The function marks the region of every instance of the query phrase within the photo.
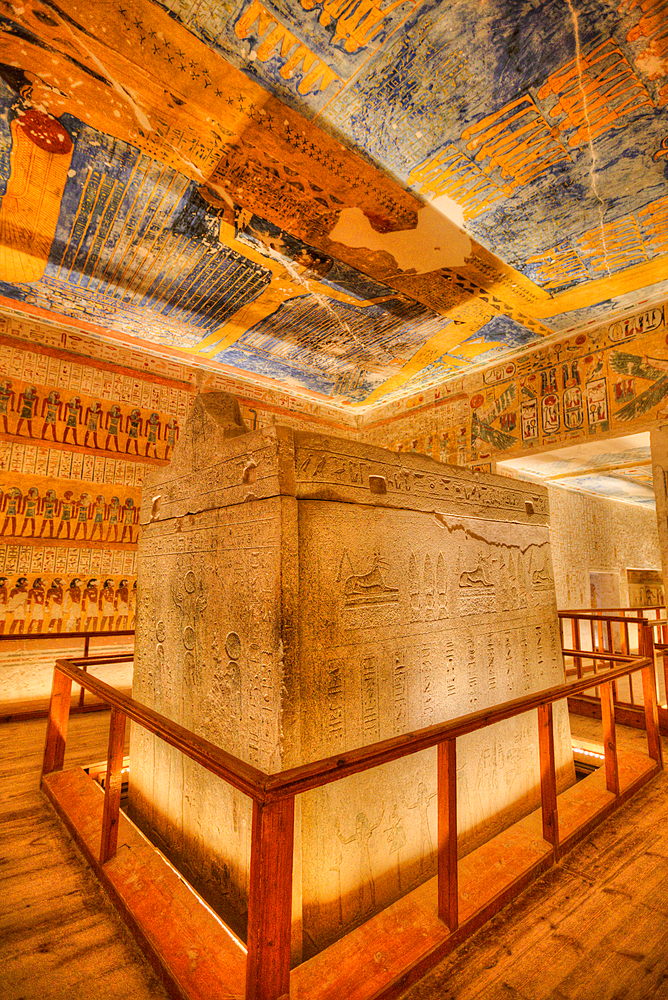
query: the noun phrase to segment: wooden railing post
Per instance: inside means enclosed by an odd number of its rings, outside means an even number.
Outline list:
[[[648,665],[642,668],[642,676],[645,717],[649,756],[656,761],[662,769],[663,767],[662,751],[659,728],[654,657],[654,650],[653,627],[646,623],[638,627],[641,631],[640,641],[642,655],[649,659]]]
[[[571,619],[573,642],[573,648],[577,650],[581,650],[580,620],[575,618]],[[582,678],[582,658],[578,657],[574,657],[574,661],[578,678]]]
[[[90,636],[86,635],[84,638],[84,645],[83,656],[88,658],[89,652]],[[79,708],[83,708],[85,699],[85,688],[82,686],[80,689],[79,700],[78,702]],[[85,671],[87,671],[87,666],[85,665],[81,668]]]
[[[437,766],[438,770],[438,875],[437,879],[438,895],[438,915],[452,933],[458,928],[458,868],[457,845],[457,785],[456,762],[456,739],[452,738],[438,744]]]
[[[615,724],[615,709],[613,695],[610,683],[606,682],[601,685],[601,703],[605,760],[606,788],[616,796],[620,795]]]
[[[52,685],[46,734],[42,776],[62,769],[64,762],[70,707],[72,680],[55,667]]]
[[[111,711],[105,788],[100,853],[100,864],[104,865],[109,860],[115,856],[117,848],[119,816],[120,808],[126,716],[117,709],[112,707]]]
[[[247,947],[246,1000],[278,1000],[289,995],[291,948],[293,846],[294,838],[294,796],[289,796],[263,805],[254,800],[252,822]]]
[[[623,626],[621,634],[621,651],[623,655],[630,655],[629,626],[627,620]],[[629,674],[627,678],[629,686],[629,696],[630,704],[635,705],[633,686],[633,674]],[[627,617],[625,613],[624,615],[625,619]]]
[[[661,649],[659,654],[661,658],[663,667],[664,689],[666,704],[668,707],[668,649],[664,647]]]
[[[608,652],[613,653],[617,652],[615,645],[613,628],[613,624],[609,619],[607,622]],[[617,683],[616,681],[612,683],[613,698],[613,702],[617,702],[618,698],[617,693]]]
[[[538,719],[539,753],[541,780],[541,797],[543,838],[553,846],[555,861],[558,860],[559,848],[559,839],[554,741],[552,702],[538,706]]]

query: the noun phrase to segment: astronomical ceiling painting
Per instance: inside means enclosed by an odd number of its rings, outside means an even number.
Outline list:
[[[427,0],[86,0],[26,0],[19,5],[0,2],[0,290],[5,304],[119,339],[345,405],[368,406],[453,376],[668,295],[668,21],[662,0],[568,0],[434,3]]]

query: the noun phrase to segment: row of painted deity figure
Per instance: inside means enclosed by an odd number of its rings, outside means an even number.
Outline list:
[[[133,543],[137,540],[134,528],[138,520],[139,510],[132,498],[126,498],[123,504],[116,495],[109,502],[102,494],[94,498],[84,491],[77,500],[69,489],[60,500],[53,489],[47,489],[43,498],[36,487],[30,487],[24,496],[18,487],[10,487],[4,495],[0,487],[0,511],[4,516],[0,534],[15,537],[40,537],[72,539],[127,542]],[[40,518],[42,524],[37,532],[37,522]]]
[[[85,585],[79,577],[73,578],[68,587],[61,577],[56,577],[46,586],[42,577],[36,577],[30,585],[26,576],[20,576],[10,590],[5,576],[0,576],[0,633],[16,634],[41,633],[47,616],[49,620],[47,632],[114,631],[133,628],[136,602],[136,581],[131,589],[127,579],[121,579],[117,587],[110,577],[101,584],[97,578],[90,578]]]
[[[41,399],[35,386],[29,385],[20,393],[15,393],[11,380],[2,380],[0,384],[0,427],[9,435],[8,417],[12,412],[19,415],[12,433],[18,436],[38,437],[32,420],[42,419],[40,440],[67,443],[109,451],[120,451],[119,436],[126,434],[125,453],[140,455],[140,438],[144,447],[142,456],[168,459],[178,438],[179,430],[176,418],[170,416],[164,423],[156,411],[143,419],[140,409],[134,408],[125,416],[117,402],[104,410],[100,401],[93,402],[84,409],[81,399],[76,395],[65,401],[57,390],[52,390]],[[57,427],[64,421],[65,425],[61,439],[57,435]],[[164,441],[164,451],[159,455],[157,446]],[[85,428],[83,442],[79,440],[80,430]]]

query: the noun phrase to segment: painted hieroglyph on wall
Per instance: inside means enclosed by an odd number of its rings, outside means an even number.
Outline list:
[[[425,389],[396,403],[377,408],[364,423],[364,437],[402,451],[421,451],[442,461],[489,470],[492,462],[543,449],[623,435],[663,418],[668,409],[668,378],[666,306],[662,304],[634,313],[625,320],[602,324],[587,331],[564,336],[550,346],[521,353],[499,365],[489,365],[467,376]]]

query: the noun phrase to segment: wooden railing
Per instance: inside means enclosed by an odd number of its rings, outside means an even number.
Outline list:
[[[432,747],[437,746],[438,847],[437,852],[438,916],[453,933],[458,926],[457,803],[456,791],[456,738],[532,710],[537,710],[542,822],[543,835],[557,860],[560,847],[553,727],[553,703],[593,687],[591,675],[410,733],[273,774],[258,770],[83,671],[76,660],[56,661],[44,755],[43,775],[63,769],[72,681],[81,685],[109,704],[111,712],[105,792],[99,860],[102,866],[115,856],[118,833],[123,745],[127,717],[253,799],[250,861],[246,985],[246,1000],[277,1000],[290,994],[292,877],[295,795]],[[607,654],[605,660],[612,665],[597,680],[602,696],[606,786],[616,797],[620,795],[612,684],[641,670],[649,755],[662,768],[653,657],[644,653],[639,656]],[[641,625],[643,651],[651,650],[651,628]]]
[[[105,630],[64,632],[0,633],[0,656],[2,652],[2,642],[17,642],[34,641],[38,640],[50,642],[54,640],[62,642],[74,640],[83,640],[82,656],[91,664],[93,660],[90,656],[90,643],[91,639],[129,636],[133,641],[128,643],[129,649],[122,653],[109,655],[95,662],[113,663],[127,660],[133,656],[135,629],[126,629],[124,630]],[[78,706],[80,710],[84,709],[85,701],[85,689],[82,685],[79,693]],[[28,715],[33,716],[41,713],[29,712]],[[87,670],[87,664],[83,664],[83,671]],[[20,717],[21,713],[17,712],[15,716]]]
[[[611,609],[567,610],[559,611],[562,651],[566,661],[567,676],[573,673],[579,678],[589,673],[595,674],[607,668],[610,654],[619,655],[652,655],[657,667],[662,664],[661,677],[663,684],[664,701],[668,700],[668,619],[659,616],[666,610],[659,606],[648,609]],[[631,709],[639,707],[639,701],[630,676],[627,689],[625,684],[620,691],[616,682],[613,686],[614,701],[618,706]],[[657,697],[660,701],[660,689],[657,684]],[[600,694],[596,688],[596,698]],[[651,618],[645,612],[651,612]]]

